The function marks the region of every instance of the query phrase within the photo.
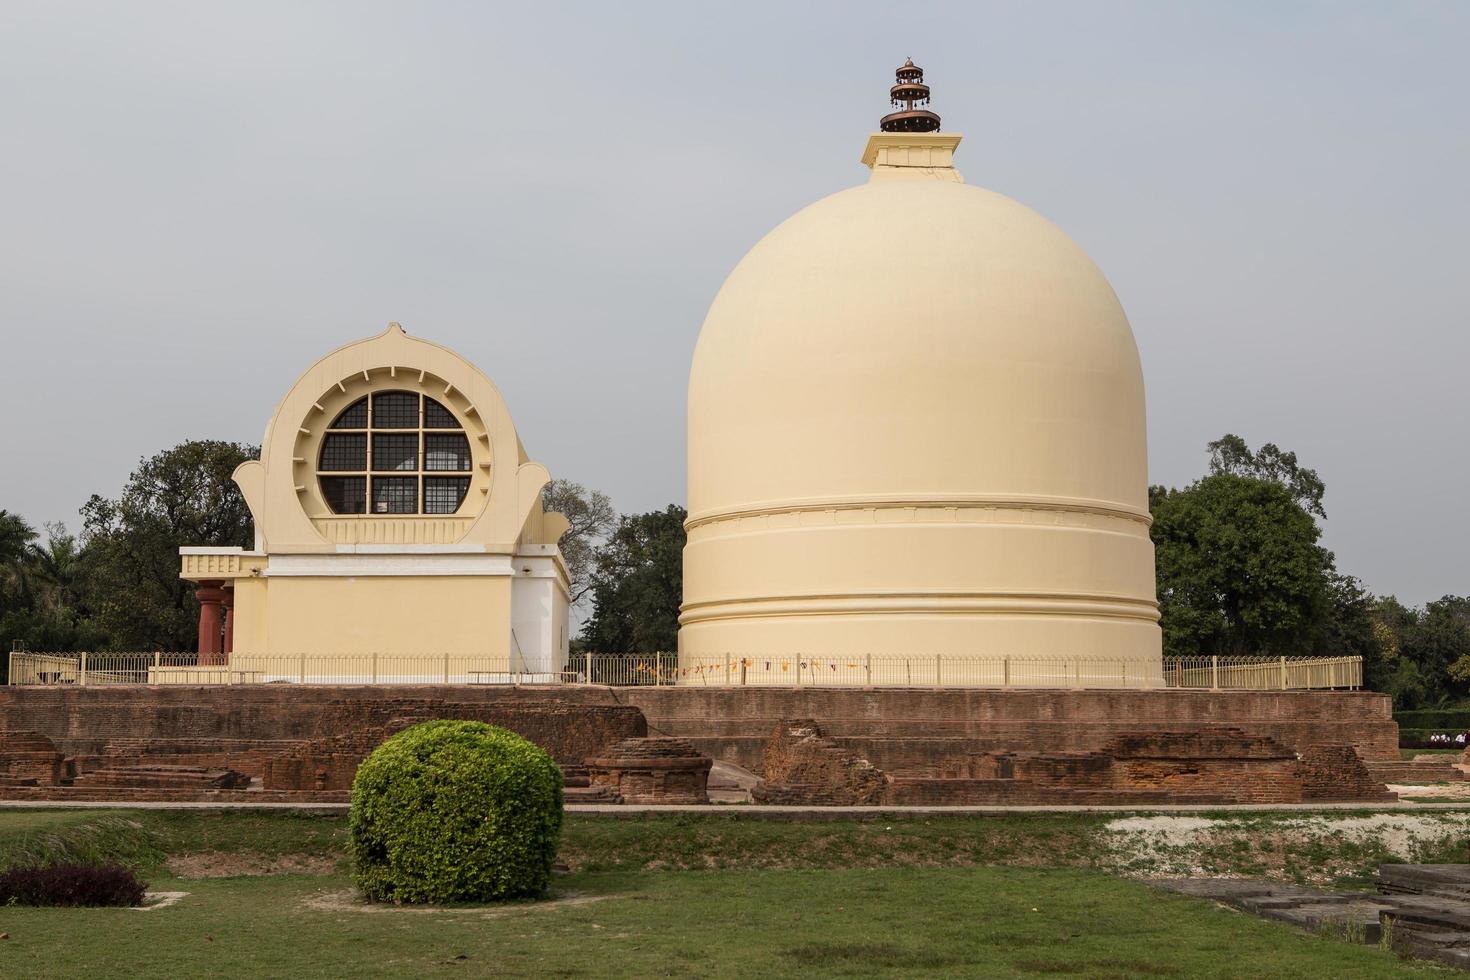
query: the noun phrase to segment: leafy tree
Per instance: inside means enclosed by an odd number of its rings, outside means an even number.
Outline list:
[[[682,552],[685,541],[684,522],[688,514],[682,506],[670,505],[663,510],[637,515],[623,515],[608,540],[596,549],[592,585],[593,614],[584,627],[583,642],[588,650],[611,653],[672,651],[677,645],[678,617],[682,594]]]
[[[1441,665],[1450,677],[1459,682],[1449,693],[1462,696],[1466,693],[1465,682],[1470,681],[1470,596],[1459,597],[1447,595],[1426,605],[1410,635],[1409,653],[1424,671],[1433,671]]]
[[[1156,549],[1158,587],[1166,652],[1178,655],[1300,653],[1314,647],[1332,604],[1333,556],[1317,544],[1319,531],[1311,515],[1300,506],[1289,488],[1276,482],[1220,472],[1156,498],[1152,534]]]
[[[1315,470],[1300,467],[1295,452],[1283,452],[1275,444],[1267,443],[1258,452],[1252,453],[1242,437],[1228,433],[1220,439],[1208,444],[1210,456],[1210,474],[1241,476],[1278,483],[1290,490],[1294,499],[1308,512],[1325,519],[1326,515],[1322,503],[1326,488]]]
[[[571,579],[570,602],[574,607],[582,602],[591,591],[595,548],[617,521],[617,516],[609,498],[604,494],[568,480],[553,480],[543,489],[543,504],[547,510],[561,513],[569,520],[570,527],[560,540],[559,545]]]
[[[249,511],[230,475],[238,464],[259,454],[256,446],[208,440],[186,442],[140,462],[117,500],[93,495],[82,510],[84,521],[81,584],[94,606],[96,623],[109,635],[113,649],[150,650],[190,650],[196,642],[198,607],[193,597],[194,585],[179,579],[178,547],[185,545],[252,547],[254,534]]]
[[[36,534],[34,528],[20,516],[0,508],[0,613],[10,610],[11,604],[18,601],[25,588],[24,575],[25,565]]]
[[[18,645],[26,650],[61,651],[99,647],[106,639],[89,619],[83,598],[76,589],[80,553],[76,540],[59,524],[48,525],[47,543],[37,546],[34,531],[28,523],[15,515],[0,510],[0,600],[0,683],[7,679],[8,653]]]

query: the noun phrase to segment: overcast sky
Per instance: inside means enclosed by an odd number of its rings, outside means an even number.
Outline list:
[[[1152,481],[1181,486],[1204,472],[1206,442],[1228,431],[1296,451],[1327,483],[1327,544],[1371,589],[1413,602],[1470,590],[1466,381],[1470,352],[1470,123],[1470,4],[1228,3],[669,3],[30,3],[0,2],[0,410],[0,508],[74,527],[88,494],[115,495],[139,458],[192,437],[257,442],[279,397],[317,356],[395,321],[470,358],[499,384],[532,457],[636,511],[684,501],[685,382],[699,325],[724,276],[763,234],[803,205],[866,179],[858,158],[905,55],[925,68],[945,129],[966,135],[956,161],[968,180],[1019,199],[1059,224],[1101,265],[1124,303],[1142,351],[1148,393]]]

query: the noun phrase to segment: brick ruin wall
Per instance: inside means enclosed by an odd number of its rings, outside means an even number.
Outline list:
[[[748,689],[450,686],[376,686],[255,685],[227,687],[86,687],[0,688],[0,732],[34,731],[50,737],[85,786],[87,773],[138,767],[188,767],[199,772],[178,773],[178,786],[191,785],[234,771],[260,777],[256,797],[343,799],[359,761],[389,734],[417,721],[443,717],[482,720],[515,730],[546,748],[565,768],[578,766],[620,740],[653,734],[686,738],[698,752],[802,785],[838,787],[812,802],[875,802],[870,768],[890,778],[886,802],[973,803],[981,781],[986,802],[1083,802],[1106,802],[1125,787],[1139,803],[1287,799],[1291,790],[1271,787],[1271,758],[1284,759],[1323,743],[1353,749],[1361,759],[1397,759],[1397,733],[1386,696],[1363,692],[1269,692],[854,689]],[[771,751],[773,731],[793,717],[821,724],[822,745]],[[1144,742],[1164,734],[1196,737],[1193,750],[1150,755]],[[1339,785],[1347,758],[1323,758],[1320,786]],[[1274,740],[1279,756],[1251,756],[1241,742]],[[1382,783],[1369,775],[1356,799],[1382,799]],[[782,798],[778,780],[768,780],[769,802],[797,802],[798,792]],[[160,789],[139,790],[135,798],[167,798]],[[1005,777],[982,769],[1005,764],[1013,770]],[[50,760],[26,762],[49,772]]]
[[[647,688],[619,689],[619,698],[642,709],[653,732],[690,739],[704,754],[761,773],[766,745],[774,728],[789,719],[817,719],[828,739],[887,771],[925,772],[979,753],[1015,751],[1050,753],[1100,751],[1112,737],[1123,734],[1238,729],[1254,737],[1269,737],[1296,753],[1313,744],[1350,745],[1363,760],[1398,760],[1398,732],[1388,696],[1371,692],[1279,692],[1168,690],[1090,690],[731,688]]]
[[[1351,746],[1310,745],[1301,756],[1270,738],[1233,730],[1128,733],[1111,738],[1099,751],[1062,753],[1008,752],[974,754],[922,772],[885,772],[824,736],[816,721],[801,718],[778,725],[767,744],[765,777],[752,793],[756,802],[816,805],[997,805],[1272,804],[1340,800],[1391,801],[1397,798],[1376,780]]]
[[[193,790],[240,789],[239,775],[258,778],[267,793],[303,793],[320,800],[344,800],[360,761],[391,734],[420,721],[444,718],[482,721],[515,731],[547,750],[560,765],[573,766],[620,740],[647,736],[647,724],[638,708],[611,703],[569,702],[552,692],[454,687],[263,687],[109,687],[0,688],[0,733],[36,732],[63,754],[77,789],[132,788],[142,800],[175,788],[180,799]],[[68,794],[42,790],[60,783],[59,774],[31,782],[38,790],[13,789],[23,781],[7,779],[13,797],[44,799]],[[14,769],[23,755],[6,747],[17,740],[0,737],[0,770]]]

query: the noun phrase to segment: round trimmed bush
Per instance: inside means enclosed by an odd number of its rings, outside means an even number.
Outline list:
[[[562,778],[558,766],[545,751],[515,733],[483,723],[467,721],[432,721],[416,725],[389,738],[360,765],[353,784],[349,826],[356,881],[370,899],[400,903],[480,902],[541,895],[548,887],[564,816]]]

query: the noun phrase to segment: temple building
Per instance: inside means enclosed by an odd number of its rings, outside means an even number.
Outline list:
[[[755,673],[774,670],[772,657],[916,655],[935,663],[933,683],[974,685],[978,680],[943,665],[967,657],[1014,658],[1012,682],[1080,687],[1087,679],[1024,672],[1049,658],[1095,658],[1132,685],[1160,684],[1161,638],[1149,525],[1144,387],[1138,351],[1123,309],[1102,273],[1062,231],[1021,203],[964,182],[952,160],[962,136],[941,131],[918,66],[900,67],[890,96],[895,106],[862,152],[869,181],[811,204],[769,233],[737,264],[712,303],[694,352],[688,399],[688,513],[680,639],[681,670],[733,656]]]
[[[500,393],[485,375],[454,352],[406,334],[396,322],[374,337],[341,347],[309,368],[285,395],[266,428],[260,459],[242,464],[234,475],[255,521],[254,549],[181,547],[182,576],[197,583],[202,608],[199,635],[200,664],[224,664],[247,680],[292,679],[292,655],[340,655],[344,672],[372,681],[392,678],[392,665],[377,656],[414,655],[421,670],[424,655],[444,655],[444,680],[484,679],[508,672],[559,678],[568,650],[568,575],[557,542],[568,526],[563,515],[543,511],[541,491],[550,478],[545,467],[528,459]]]

